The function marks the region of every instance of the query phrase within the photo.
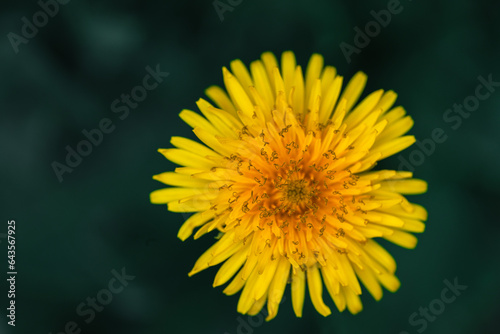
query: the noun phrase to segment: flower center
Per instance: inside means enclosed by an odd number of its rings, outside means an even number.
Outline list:
[[[283,190],[284,199],[292,203],[298,204],[305,201],[309,200],[311,196],[310,192],[307,188],[305,180],[293,180],[284,185]]]

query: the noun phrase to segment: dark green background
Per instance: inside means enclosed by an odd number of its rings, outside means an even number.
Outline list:
[[[448,136],[414,173],[429,182],[428,194],[409,198],[429,209],[427,228],[415,250],[407,250],[385,243],[398,263],[397,273],[402,282],[400,290],[376,303],[365,291],[363,295],[364,311],[356,316],[336,311],[329,297],[324,298],[334,313],[326,319],[316,313],[307,296],[302,320],[294,317],[288,289],[276,320],[251,329],[256,333],[401,333],[418,333],[408,322],[409,316],[440,296],[446,278],[469,287],[428,326],[424,333],[498,333],[500,288],[498,203],[499,196],[500,88],[454,130],[443,119],[444,111],[473,94],[480,75],[500,82],[500,8],[497,1],[402,1],[403,9],[348,65],[338,45],[342,42],[353,44],[355,26],[362,28],[372,19],[369,11],[385,9],[388,1],[374,1],[360,5],[353,1],[244,1],[220,20],[211,1],[72,1],[65,5],[16,55],[7,37],[8,32],[20,33],[23,15],[30,18],[41,8],[33,1],[20,1],[0,8],[0,171],[2,195],[0,233],[6,233],[8,218],[17,220],[17,327],[6,326],[6,241],[1,238],[0,251],[0,333],[59,333],[68,321],[76,321],[84,333],[238,333],[237,296],[227,297],[211,286],[216,270],[212,268],[190,278],[186,275],[199,255],[214,242],[212,235],[183,243],[175,236],[185,217],[149,203],[149,193],[162,186],[150,177],[175,167],[155,151],[160,147],[168,147],[171,135],[193,137],[191,130],[176,116],[184,108],[196,110],[195,102],[210,84],[222,84],[221,67],[238,57],[248,64],[265,51],[293,50],[304,67],[311,53],[318,52],[347,79],[360,69],[368,73],[367,93],[379,88],[395,90],[399,95],[397,103],[403,105],[416,122],[411,132],[422,141],[436,128],[442,128]],[[84,161],[59,183],[50,164],[54,161],[64,162],[67,144],[74,148],[83,137],[82,130],[95,128],[102,118],[110,118],[116,127]],[[88,326],[76,313],[76,306],[107,286],[113,269],[123,268],[136,277]],[[122,121],[110,109],[111,102],[141,83],[147,66],[157,66],[171,75]],[[397,156],[380,164],[385,168],[398,168]],[[402,153],[406,159],[413,148]]]

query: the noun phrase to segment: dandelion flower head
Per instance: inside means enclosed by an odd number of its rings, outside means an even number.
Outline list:
[[[179,230],[178,237],[184,241],[196,230],[194,239],[213,231],[219,232],[213,245],[198,259],[189,275],[222,263],[215,277],[214,287],[228,283],[223,292],[230,296],[241,291],[237,307],[238,312],[255,316],[267,304],[267,321],[276,316],[287,285],[290,285],[292,307],[297,317],[301,317],[307,289],[314,308],[325,317],[331,313],[329,302],[322,299],[324,286],[339,312],[347,309],[354,314],[362,310],[361,296],[362,286],[378,301],[383,295],[382,287],[394,293],[399,287],[395,260],[375,239],[385,239],[404,248],[415,248],[418,239],[412,234],[424,231],[427,212],[422,206],[409,202],[405,196],[426,192],[427,182],[412,178],[412,172],[374,169],[378,161],[404,150],[415,142],[415,137],[406,134],[414,123],[401,106],[393,106],[397,96],[393,91],[376,90],[358,103],[367,79],[364,73],[358,71],[342,90],[343,80],[334,67],[324,65],[322,56],[315,54],[311,57],[304,74],[291,51],[282,53],[280,64],[272,53],[265,53],[247,68],[240,60],[231,61],[230,69],[222,68],[225,90],[217,86],[208,87],[206,94],[212,102],[202,99],[196,101],[201,114],[185,109],[179,115],[193,130],[200,142],[181,137],[172,137],[171,144],[176,147],[159,150],[167,159],[181,166],[174,171],[158,174],[153,177],[169,187],[151,192],[151,203],[166,204],[171,212],[192,213]]]

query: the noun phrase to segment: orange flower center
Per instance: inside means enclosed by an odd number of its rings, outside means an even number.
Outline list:
[[[283,196],[281,200],[291,202],[290,204],[300,204],[309,201],[314,194],[314,191],[310,191],[309,187],[307,185],[305,180],[292,180],[282,185],[282,192]]]

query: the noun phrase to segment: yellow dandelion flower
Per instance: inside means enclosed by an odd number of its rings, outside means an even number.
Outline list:
[[[418,194],[427,191],[427,182],[412,178],[410,171],[372,170],[378,161],[401,151],[416,142],[414,136],[404,136],[414,123],[402,107],[392,107],[397,96],[393,91],[376,90],[357,104],[367,79],[364,73],[358,72],[342,91],[343,78],[338,76],[334,67],[324,66],[322,56],[315,54],[311,57],[304,76],[292,52],[283,52],[280,66],[273,53],[263,53],[261,59],[250,63],[250,70],[239,60],[231,61],[230,70],[223,68],[223,77],[226,91],[215,85],[205,91],[215,106],[202,98],[196,102],[203,116],[189,110],[183,110],[179,116],[191,127],[203,144],[181,137],[172,137],[171,142],[176,148],[159,149],[166,158],[182,167],[153,177],[170,187],[151,192],[151,203],[166,204],[171,212],[193,212],[179,230],[178,237],[184,241],[197,228],[194,239],[214,230],[219,231],[218,240],[198,259],[189,275],[195,274],[209,267],[223,263],[216,275],[213,286],[219,286],[231,280],[223,292],[232,295],[242,290],[237,307],[241,314],[257,315],[267,302],[268,321],[276,316],[286,285],[290,282],[292,306],[297,317],[301,317],[307,287],[313,305],[320,314],[327,316],[332,312],[323,299],[323,284],[340,312],[346,308],[354,314],[362,310],[360,282],[377,301],[383,296],[382,287],[394,293],[401,284],[395,275],[396,263],[392,256],[373,239],[382,238],[405,248],[415,248],[418,239],[412,234],[424,231],[427,212],[423,207],[409,202],[403,195]]]

